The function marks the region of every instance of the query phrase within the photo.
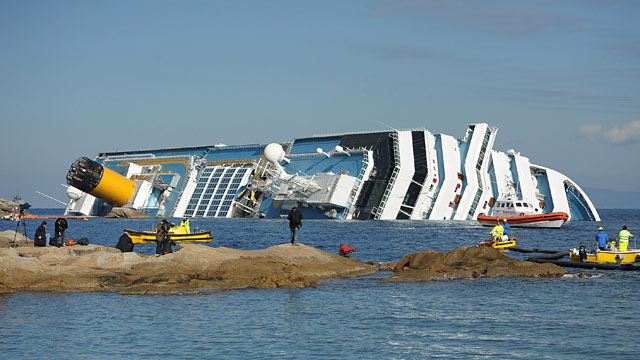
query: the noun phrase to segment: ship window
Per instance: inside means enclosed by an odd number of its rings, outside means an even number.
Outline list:
[[[523,205],[524,207],[528,207],[528,204],[527,203],[523,203]]]
[[[516,206],[521,207],[522,205],[522,203],[516,203]]]

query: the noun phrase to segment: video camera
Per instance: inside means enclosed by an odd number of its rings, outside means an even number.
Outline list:
[[[24,211],[29,209],[32,206],[28,203],[23,203],[25,204],[19,204],[19,210],[21,214],[25,212]]]

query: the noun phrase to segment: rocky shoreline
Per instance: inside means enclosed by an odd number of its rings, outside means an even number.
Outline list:
[[[383,269],[393,268],[394,274],[380,282],[424,281],[502,276],[545,278],[561,276],[570,272],[554,264],[539,264],[513,259],[489,247],[456,248],[445,254],[431,250],[409,254],[395,264],[364,263],[304,245],[281,244],[262,250],[239,250],[223,247],[215,248],[203,245],[189,244],[181,245],[175,253],[162,256],[153,256],[136,253],[121,253],[118,249],[97,245],[57,247],[33,247],[33,241],[17,234],[15,247],[8,247],[16,232],[10,230],[0,233],[0,293],[10,293],[18,291],[62,292],[116,292],[122,294],[194,294],[220,290],[250,288],[276,288],[280,287],[299,288],[320,286],[322,280],[369,275]]]
[[[409,254],[399,261],[394,268],[394,274],[381,282],[400,282],[442,280],[456,278],[471,278],[505,276],[516,277],[551,278],[560,277],[571,272],[553,264],[542,264],[514,259],[490,247],[483,246],[481,247],[463,247],[455,248],[446,254],[431,250]]]
[[[229,290],[249,287],[260,288],[291,287],[297,288],[319,286],[321,280],[341,277],[360,276],[375,273],[377,268],[358,261],[327,253],[309,246],[285,244],[273,246],[264,250],[239,250],[221,247],[217,248],[187,243],[174,253],[158,257],[135,253],[122,253],[116,249],[99,245],[56,247],[33,247],[23,246],[0,249],[0,294],[18,291],[69,292],[88,292],[103,291],[124,294],[190,294],[207,292],[213,289]]]

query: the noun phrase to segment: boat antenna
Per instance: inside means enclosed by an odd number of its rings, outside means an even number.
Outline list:
[[[55,198],[49,195],[48,195],[36,190],[35,192],[41,195],[57,202],[65,206],[68,204]]]
[[[16,203],[20,204],[22,200],[22,198],[19,192],[19,188],[16,188],[16,194],[13,198],[12,201]]]
[[[392,130],[397,132],[399,130],[387,124],[380,121],[376,121],[380,124],[387,127]]]

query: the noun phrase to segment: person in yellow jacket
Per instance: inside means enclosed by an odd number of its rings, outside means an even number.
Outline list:
[[[184,218],[180,224],[180,227],[182,227],[185,229],[185,233],[188,234],[190,234],[190,223],[188,218]]]
[[[622,230],[619,232],[618,237],[618,244],[620,251],[627,251],[629,240],[629,238],[634,236],[627,230],[627,226],[623,226]]]
[[[500,221],[498,221],[496,226],[494,227],[490,233],[492,236],[493,234],[493,240],[495,241],[499,241],[501,240],[504,233],[504,228],[500,223]]]

